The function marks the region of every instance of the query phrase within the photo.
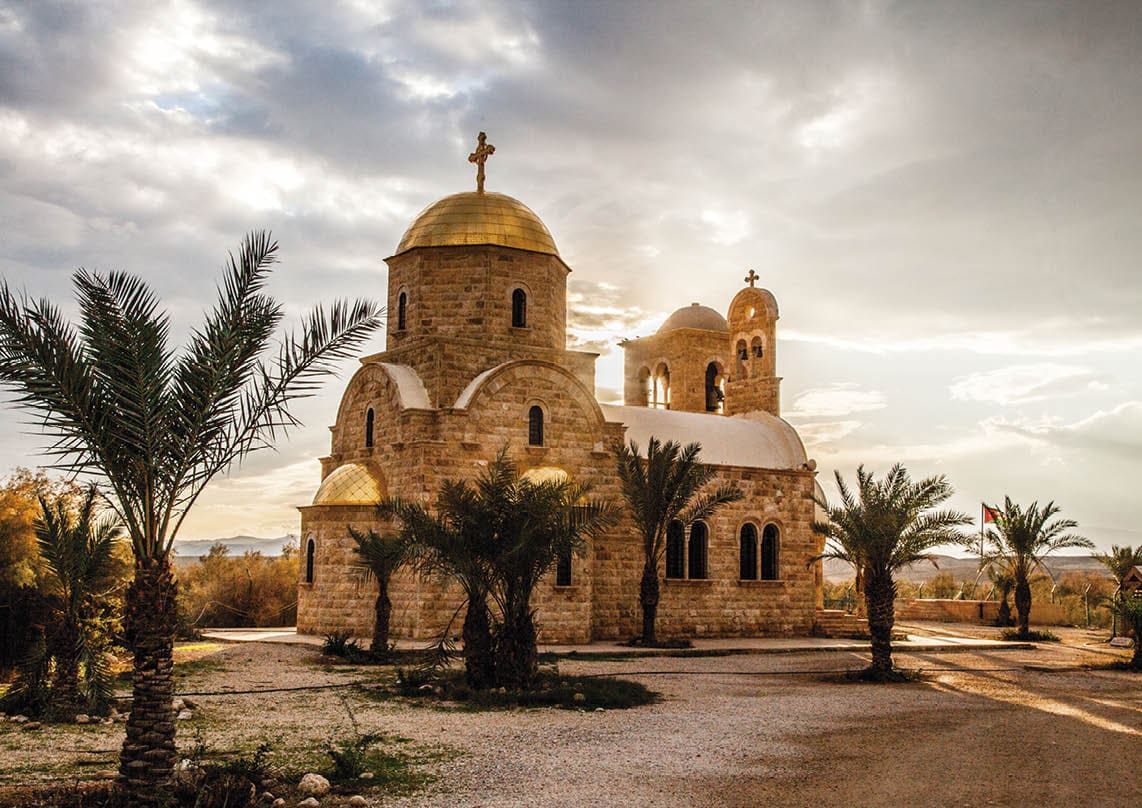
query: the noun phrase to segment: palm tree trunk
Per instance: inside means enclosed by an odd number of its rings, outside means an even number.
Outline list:
[[[371,653],[375,656],[387,655],[389,648],[389,633],[392,604],[387,591],[387,582],[382,582],[378,579],[379,592],[375,604],[375,621],[371,649]]]
[[[476,690],[492,689],[496,683],[495,661],[486,596],[474,596],[470,594],[462,631],[463,649],[467,684]]]
[[[642,612],[642,635],[641,640],[644,645],[653,645],[657,643],[656,632],[656,618],[660,595],[660,587],[657,570],[657,565],[645,564],[640,586],[640,604]]]
[[[876,676],[886,678],[890,676],[893,670],[891,636],[894,624],[894,603],[896,592],[896,585],[890,573],[877,574],[870,572],[864,580],[872,656],[870,671]]]
[[[80,711],[81,703],[79,688],[79,659],[80,628],[73,619],[65,615],[62,619],[58,634],[55,639],[55,667],[50,694],[50,712],[53,719],[60,721],[72,721]]]
[[[538,673],[536,631],[532,614],[525,603],[522,608],[515,606],[505,617],[497,646],[496,678],[501,686],[512,689],[525,690],[532,688]]]
[[[1026,575],[1017,575],[1017,580],[1015,588],[1015,605],[1018,613],[1019,629],[1019,636],[1025,638],[1029,636],[1029,618],[1032,601],[1031,590]]]
[[[132,641],[134,660],[132,704],[126,727],[126,737],[120,753],[120,782],[130,806],[159,806],[171,803],[171,783],[176,756],[175,743],[175,718],[173,708],[173,639],[177,620],[175,600],[177,589],[167,558],[136,566],[135,578],[127,594],[126,627]]]

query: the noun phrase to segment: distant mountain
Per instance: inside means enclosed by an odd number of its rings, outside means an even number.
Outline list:
[[[296,544],[298,539],[296,535],[289,534],[278,538],[261,538],[249,536],[238,536],[208,540],[175,540],[174,547],[176,565],[189,563],[208,553],[215,544],[222,544],[228,548],[230,555],[238,556],[250,551],[259,552],[268,557],[281,556],[283,547],[292,543]]]
[[[912,565],[904,570],[898,575],[898,579],[919,582],[928,581],[940,573],[950,573],[956,580],[974,579],[978,570],[978,557],[959,558],[942,555],[935,555],[938,568],[926,562]],[[1105,574],[1105,567],[1092,556],[1050,556],[1046,562],[1046,566],[1057,579],[1062,573],[1073,572],[1085,573],[1092,572]],[[840,582],[854,578],[852,568],[844,562],[828,559],[824,563],[824,575],[827,580],[834,582]]]

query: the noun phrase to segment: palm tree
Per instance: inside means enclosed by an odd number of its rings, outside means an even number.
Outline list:
[[[1078,525],[1071,519],[1053,519],[1061,510],[1051,501],[1040,510],[1036,500],[1025,510],[1005,496],[1005,505],[996,518],[993,529],[989,528],[985,538],[988,545],[980,564],[999,563],[1006,567],[1015,580],[1014,599],[1019,621],[1018,636],[1024,639],[1029,637],[1029,617],[1033,600],[1028,578],[1035,567],[1041,566],[1045,557],[1055,551],[1068,548],[1094,548],[1087,538],[1067,532]]]
[[[95,641],[92,620],[94,616],[94,601],[110,581],[114,567],[113,549],[125,533],[113,513],[99,518],[95,507],[100,494],[96,485],[90,485],[75,510],[69,498],[61,496],[50,502],[43,496],[38,497],[42,515],[37,518],[34,527],[42,560],[54,581],[58,596],[58,624],[54,633],[55,669],[52,682],[50,709],[56,719],[71,721],[84,706],[79,686],[79,672],[81,660],[92,657]],[[87,673],[89,681],[99,672],[89,667]]]
[[[656,645],[656,617],[660,596],[659,567],[665,548],[666,531],[672,522],[679,521],[686,525],[708,518],[723,505],[743,499],[743,492],[734,485],[722,485],[705,494],[699,493],[716,475],[716,470],[699,462],[700,444],[692,442],[683,448],[675,441],[661,442],[653,435],[649,440],[645,459],[640,457],[640,449],[635,442],[622,446],[619,452],[617,467],[622,492],[641,539],[644,561],[640,587],[640,602],[643,624],[641,642],[646,645]]]
[[[503,450],[472,483],[448,481],[442,485],[435,516],[422,505],[394,499],[382,506],[383,512],[395,515],[402,525],[402,536],[413,545],[418,568],[423,572],[442,572],[460,584],[466,595],[467,612],[463,632],[467,679],[471,686],[482,689],[498,685],[520,689],[532,687],[537,671],[536,630],[531,600],[536,586],[562,555],[581,549],[586,540],[613,523],[613,510],[604,502],[587,498],[587,489],[565,479],[534,482],[521,475]],[[494,638],[488,603],[492,599],[502,619]]]
[[[126,623],[134,654],[133,699],[120,760],[120,779],[130,805],[150,805],[169,802],[175,758],[172,665],[176,586],[169,559],[172,543],[182,523],[207,484],[253,450],[269,446],[282,431],[299,423],[290,412],[290,403],[317,390],[320,377],[328,374],[381,324],[381,310],[371,302],[337,303],[328,311],[317,308],[304,320],[300,333],[284,335],[273,359],[263,359],[283,319],[283,306],[263,291],[278,248],[267,232],[247,235],[236,259],[232,254],[214,307],[180,353],[168,346],[169,319],[150,288],[141,279],[118,271],[105,274],[79,269],[73,276],[81,319],[74,327],[50,301],[29,299],[0,284],[0,383],[17,394],[19,403],[36,414],[39,425],[55,439],[48,450],[66,469],[103,478],[110,490],[109,496],[131,539],[136,573],[127,594]]]
[[[1014,577],[1004,566],[992,564],[987,567],[988,576],[1000,598],[1000,604],[997,611],[997,618],[996,622],[998,626],[1005,627],[1012,625],[1010,605],[1008,599],[1015,584]]]
[[[893,677],[891,638],[894,623],[895,573],[903,567],[920,560],[935,561],[927,552],[938,545],[961,543],[961,534],[954,528],[972,522],[968,515],[954,511],[934,509],[953,495],[953,489],[942,474],[913,483],[903,465],[895,464],[881,482],[859,465],[857,471],[857,489],[855,496],[838,471],[835,475],[841,504],[831,506],[822,500],[817,503],[828,513],[828,522],[814,522],[814,530],[827,539],[826,551],[809,563],[826,558],[840,559],[863,571],[867,615],[871,640],[872,661],[868,673],[873,679],[886,680]]]
[[[1134,567],[1142,565],[1142,544],[1136,550],[1129,546],[1121,547],[1113,544],[1109,553],[1096,554],[1094,557],[1107,568],[1116,584],[1116,589],[1112,597],[1112,612],[1113,616],[1112,637],[1117,636],[1118,620],[1125,600],[1124,581]]]
[[[411,564],[423,575],[439,575],[459,583],[464,595],[465,616],[461,633],[467,683],[476,690],[495,687],[495,660],[488,600],[491,583],[489,562],[492,534],[474,490],[463,482],[445,481],[440,488],[435,514],[423,504],[398,498],[390,498],[377,509],[382,518],[394,517],[400,525],[400,537],[409,547]],[[443,637],[447,637],[450,626],[445,628]]]
[[[1135,595],[1124,599],[1122,609],[1124,623],[1129,626],[1133,634],[1133,654],[1130,666],[1135,670],[1142,671],[1142,596]]]
[[[349,533],[356,543],[355,551],[358,556],[358,567],[378,582],[378,594],[375,604],[375,620],[371,651],[374,656],[383,657],[389,652],[389,630],[392,605],[388,592],[389,584],[393,574],[404,564],[409,555],[409,544],[399,536],[378,533],[372,529],[362,533],[350,527]]]
[[[588,489],[565,478],[535,482],[519,474],[502,453],[475,484],[481,498],[495,514],[498,535],[490,561],[493,585],[491,591],[502,617],[496,645],[496,674],[499,685],[515,689],[530,689],[538,673],[537,635],[531,598],[541,579],[551,571],[561,556],[581,551],[588,539],[597,536],[614,522],[614,512],[608,502],[588,498]]]

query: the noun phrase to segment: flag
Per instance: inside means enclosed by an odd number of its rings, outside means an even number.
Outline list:
[[[997,510],[984,505],[982,505],[983,517],[983,524],[994,523],[1000,518],[1000,512]]]

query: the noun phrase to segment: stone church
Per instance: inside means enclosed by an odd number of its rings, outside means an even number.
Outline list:
[[[506,445],[512,460],[531,475],[566,474],[623,508],[616,471],[616,450],[625,440],[645,448],[650,437],[702,444],[702,460],[716,468],[719,481],[736,483],[746,495],[704,523],[671,528],[663,563],[658,625],[662,637],[741,637],[809,634],[820,606],[820,564],[808,564],[821,546],[813,532],[815,471],[794,428],[781,419],[776,357],[777,301],[752,271],[723,314],[694,302],[672,313],[653,336],[625,341],[624,404],[599,403],[595,394],[595,354],[566,349],[568,267],[547,227],[527,206],[512,197],[484,190],[484,161],[493,149],[482,136],[470,160],[478,165],[477,189],[436,200],[413,220],[388,260],[388,323],[385,351],[364,357],[342,397],[314,501],[301,510],[302,561],[298,608],[298,632],[316,634],[347,629],[360,636],[371,635],[376,586],[357,569],[347,526],[381,529],[374,506],[387,495],[432,502],[443,480],[473,478]],[[559,564],[535,594],[541,643],[573,643],[634,637],[640,630],[641,542],[626,517],[604,538]],[[393,637],[437,637],[455,614],[461,595],[440,581],[401,571],[391,584]]]

